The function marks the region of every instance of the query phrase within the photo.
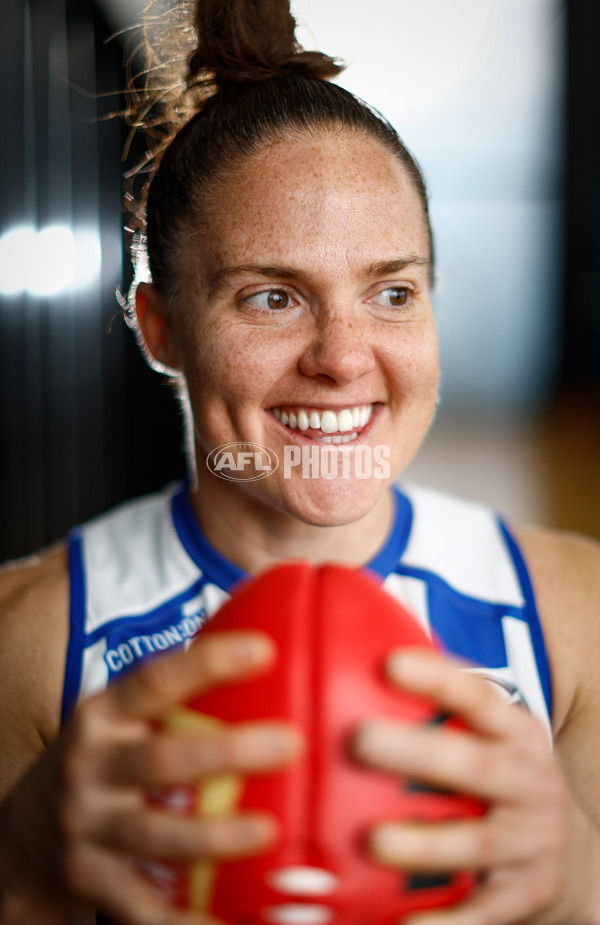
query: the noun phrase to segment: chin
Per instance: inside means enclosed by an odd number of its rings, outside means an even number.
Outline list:
[[[303,481],[297,487],[293,485],[285,486],[280,497],[280,508],[303,522],[314,526],[329,527],[341,526],[359,521],[371,511],[387,491],[390,481],[346,479],[333,479],[329,480],[320,478],[313,481]]]

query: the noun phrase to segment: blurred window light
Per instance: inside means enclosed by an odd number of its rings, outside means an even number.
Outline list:
[[[35,259],[37,238],[35,230],[30,227],[23,226],[10,230],[0,238],[0,291],[7,295],[15,295],[24,291],[27,287],[27,279],[28,267]]]
[[[17,227],[6,232],[0,239],[0,293],[7,296],[20,294],[26,291],[34,295],[45,297],[57,296],[66,290],[81,291],[92,285],[98,277],[101,264],[101,247],[98,233],[92,228],[81,228],[74,231],[69,226],[51,225],[38,231],[28,226]]]
[[[72,282],[72,288],[77,291],[85,290],[96,282],[100,274],[102,255],[100,238],[98,232],[93,228],[82,228],[76,229],[74,235],[76,255],[76,265],[75,272]]]
[[[75,275],[76,257],[74,237],[70,229],[63,226],[50,226],[37,233],[34,257],[26,271],[26,287],[31,293],[42,296],[58,294],[67,288]]]

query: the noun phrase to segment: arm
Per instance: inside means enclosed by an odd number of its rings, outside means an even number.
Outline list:
[[[507,707],[493,690],[478,678],[456,670],[456,662],[442,655],[403,655],[390,661],[390,677],[397,685],[434,698],[442,708],[462,716],[471,731],[459,734],[438,729],[409,728],[387,721],[370,724],[360,730],[356,743],[359,761],[441,787],[470,792],[488,802],[488,811],[482,819],[441,826],[415,826],[392,823],[372,830],[371,851],[382,862],[415,870],[476,870],[483,878],[470,898],[456,908],[412,917],[406,925],[569,925],[597,925],[600,921],[600,834],[594,823],[600,803],[598,731],[600,720],[599,648],[600,554],[592,543],[539,532],[523,532],[520,537],[536,589],[553,675],[555,752],[551,754],[540,723],[525,712]]]
[[[23,563],[5,566],[0,573],[0,697],[2,705],[0,729],[0,800],[58,734],[68,631],[68,580],[65,548],[61,546]]]
[[[532,575],[545,636],[552,675],[554,701],[553,730],[556,752],[564,767],[573,792],[591,819],[600,826],[600,741],[597,731],[600,727],[600,545],[581,537],[539,530],[522,531],[519,538]]]
[[[4,800],[0,805],[0,921],[6,925],[75,922],[80,910],[96,908],[126,925],[189,923],[191,914],[167,908],[140,871],[139,860],[157,858],[185,863],[195,857],[221,858],[236,857],[264,849],[274,838],[274,821],[266,815],[245,813],[221,819],[186,818],[157,810],[147,804],[146,793],[166,785],[192,783],[205,775],[231,770],[244,774],[275,768],[293,758],[299,747],[298,736],[280,723],[247,724],[230,731],[201,736],[161,731],[159,722],[170,707],[213,685],[236,681],[268,664],[274,653],[266,637],[250,633],[198,639],[189,651],[162,656],[81,705],[69,727],[59,735],[58,721],[66,643],[66,574],[60,553],[54,564],[34,573],[18,570],[9,574],[3,587],[6,675],[0,675],[1,694],[9,706],[2,725],[0,759]],[[212,921],[209,917],[195,915],[194,922]]]
[[[22,562],[9,564],[0,571],[0,632],[2,639],[0,650],[0,700],[2,704],[0,727],[0,801],[4,800],[19,780],[44,752],[48,744],[59,731],[62,685],[68,629],[68,581],[65,548],[57,547],[49,552]],[[7,889],[0,850],[0,922],[5,925],[62,925],[67,921],[63,915],[18,896]],[[0,822],[0,844],[11,850]],[[5,805],[0,802],[0,817]]]

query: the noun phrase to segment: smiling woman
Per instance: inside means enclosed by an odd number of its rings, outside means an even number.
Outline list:
[[[382,545],[389,527],[389,484],[411,460],[429,425],[437,396],[437,345],[429,294],[429,251],[427,227],[420,200],[402,166],[377,140],[352,131],[340,146],[338,128],[269,145],[225,183],[217,186],[207,207],[211,217],[210,235],[195,235],[193,248],[184,247],[177,259],[178,293],[185,292],[185,305],[176,294],[171,303],[155,288],[138,288],[138,317],[148,351],[164,366],[181,371],[189,391],[194,420],[199,490],[192,495],[196,513],[208,532],[212,519],[248,522],[235,556],[249,572],[268,563],[270,537],[280,535],[290,514],[301,523],[332,527],[345,525],[336,547],[359,565]],[[287,445],[322,450],[323,444],[345,446],[338,454],[338,479],[303,479],[299,470],[286,480],[283,468],[249,494],[248,487],[216,486],[203,462],[214,447],[232,441],[265,444],[281,459]],[[391,469],[387,481],[350,479],[342,464],[359,447],[389,447]],[[260,501],[264,512],[259,519],[241,513]],[[230,223],[233,213],[245,216],[243,222]],[[354,414],[362,415],[353,431]]]
[[[429,787],[472,794],[488,806],[484,815],[439,826],[376,818],[359,846],[373,862],[440,879],[468,869],[478,874],[474,892],[451,911],[414,915],[420,925],[592,925],[600,921],[598,808],[599,710],[594,681],[600,635],[597,618],[599,550],[583,541],[512,528],[483,506],[394,483],[417,451],[431,423],[437,399],[439,354],[430,298],[433,252],[424,184],[415,162],[391,127],[365,104],[328,81],[340,68],[329,56],[299,48],[286,0],[201,0],[173,5],[168,12],[189,52],[186,75],[168,91],[158,60],[159,100],[143,92],[135,120],[156,131],[157,105],[166,125],[140,208],[134,251],[139,270],[127,308],[149,363],[176,379],[188,407],[191,482],[126,505],[74,530],[67,545],[5,574],[0,587],[4,650],[14,654],[1,676],[8,719],[1,728],[0,887],[12,921],[30,923],[49,909],[67,923],[85,906],[130,924],[212,922],[207,907],[196,916],[169,908],[143,872],[161,862],[220,862],[267,850],[278,836],[274,818],[259,810],[190,819],[158,808],[150,795],[165,786],[188,785],[204,777],[265,773],[297,759],[302,743],[297,727],[280,721],[165,732],[160,721],[171,707],[222,683],[240,682],[272,661],[278,641],[250,631],[204,634],[187,650],[156,659],[169,648],[184,648],[242,580],[283,559],[330,560],[373,572],[387,593],[408,607],[445,654],[392,655],[387,669],[392,685],[432,700],[440,717],[455,712],[464,722],[462,729],[410,729],[394,716],[366,721],[352,731],[349,761]],[[304,902],[271,921],[307,923],[323,907]],[[516,710],[494,692],[481,675],[526,709]],[[270,920],[260,908],[243,921]]]

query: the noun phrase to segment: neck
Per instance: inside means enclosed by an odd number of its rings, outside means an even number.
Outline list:
[[[231,483],[227,483],[228,491],[220,491],[211,478],[211,484],[199,487],[191,496],[192,507],[205,535],[217,551],[246,572],[253,574],[278,561],[290,559],[303,559],[317,564],[332,561],[358,567],[370,561],[384,544],[391,528],[394,514],[394,503],[391,489],[384,492],[366,514],[354,522],[332,526],[320,526],[307,523],[240,490],[232,490]]]

